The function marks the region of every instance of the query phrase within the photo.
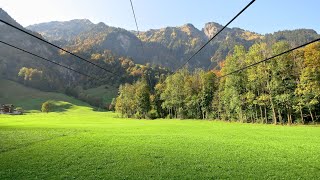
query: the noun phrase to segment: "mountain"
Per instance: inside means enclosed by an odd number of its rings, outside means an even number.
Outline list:
[[[130,57],[135,63],[144,64],[149,63],[164,66],[174,71],[179,66],[185,61],[220,30],[224,27],[220,24],[213,22],[206,23],[202,29],[198,29],[191,24],[186,24],[181,26],[160,28],[161,29],[153,29],[143,32],[138,35],[135,31],[130,31],[120,28],[109,26],[103,23],[94,24],[88,20],[74,20],[62,22],[57,21],[33,25],[26,28],[38,32],[50,41],[55,42],[75,52],[84,51],[94,53],[103,53],[106,49],[119,56]],[[319,36],[316,31],[307,29],[302,29],[287,31],[281,31],[264,35],[239,28],[229,28],[227,27],[205,48],[189,62],[189,68],[210,68],[214,67],[221,61],[225,59],[228,54],[232,52],[235,45],[244,45],[247,49],[253,44],[257,42],[266,42],[269,44],[282,40],[288,41],[292,46],[299,45],[310,40],[314,39]]]
[[[38,32],[50,41],[55,42],[75,52],[80,51],[88,51],[94,53],[101,53],[107,49],[120,56],[131,57],[135,63],[144,64],[148,63],[160,65],[173,69],[178,67],[189,57],[195,52],[217,32],[224,26],[213,22],[207,23],[202,30],[197,29],[191,24],[187,24],[175,27],[169,27],[158,29],[152,29],[145,32],[141,32],[138,36],[135,32],[131,32],[124,29],[109,26],[103,23],[93,24],[87,20],[73,20],[71,21],[42,23],[26,27]],[[189,66],[192,68],[208,67],[212,61],[218,62],[224,59],[228,53],[232,51],[234,44],[242,44],[249,48],[255,41],[262,39],[262,35],[237,28],[226,28],[217,38],[214,42],[209,45],[201,54],[197,55],[197,60],[190,62]]]
[[[297,29],[295,30],[289,30],[279,31],[271,34],[271,33],[265,35],[265,42],[266,42],[270,45],[276,42],[281,41],[288,41],[291,45],[293,47],[298,46],[305,43],[309,42],[316,39],[317,38],[319,38],[320,36],[315,30],[309,29]]]
[[[154,44],[158,46],[158,47],[162,47],[166,49],[166,55],[168,56],[163,57],[163,61],[171,61],[169,66],[174,67],[178,67],[180,63],[184,61],[186,57],[194,53],[196,49],[199,49],[202,44],[205,43],[206,39],[205,35],[191,24],[186,24],[179,27],[168,27],[160,29],[145,31],[147,32],[141,32],[140,38],[144,43],[147,49],[150,44]],[[153,60],[153,56],[159,56],[157,49],[152,49],[151,57],[147,57]],[[163,65],[162,61],[158,62],[158,63]]]
[[[56,48],[49,45],[35,38],[13,28],[5,24],[0,24],[0,40],[25,50],[61,64],[67,66],[96,78],[97,79],[90,79],[74,72],[53,64],[31,55],[8,46],[0,42],[0,78],[15,81],[30,87],[45,91],[51,91],[63,93],[74,96],[91,104],[97,106],[104,106],[104,103],[110,103],[110,98],[95,97],[95,93],[90,94],[91,91],[85,92],[90,89],[99,89],[100,92],[102,88],[110,91],[110,84],[115,92],[114,88],[123,83],[131,83],[143,76],[147,76],[150,83],[155,84],[161,76],[167,74],[169,71],[158,66],[143,65],[134,63],[129,57],[124,57],[116,55],[112,51],[104,49],[102,52],[92,51],[85,48],[81,49],[77,49],[77,55],[82,57],[97,64],[101,67],[117,74],[116,76],[103,70],[91,65],[75,57],[60,51]],[[101,23],[93,26],[90,32],[94,32],[96,35],[87,37],[86,34],[81,33],[76,36],[81,42],[86,39],[91,40],[96,37],[97,33],[101,32],[101,37],[107,36],[109,33],[111,38],[114,35],[108,31],[101,31],[109,27]],[[24,28],[12,18],[2,9],[0,9],[0,18],[21,28],[43,39],[41,34]],[[123,36],[129,36],[139,42],[138,38],[133,34],[123,30]],[[77,23],[91,24],[88,21],[76,20],[72,27],[78,27]],[[122,31],[115,28],[108,28],[112,31]],[[75,34],[66,33],[65,36],[70,37]],[[69,43],[73,42],[77,45],[76,39],[73,41],[65,41]],[[100,43],[99,35],[96,39]],[[127,42],[124,38],[123,43]],[[105,43],[111,43],[106,40]]]
[[[94,25],[92,22],[86,19],[77,19],[66,22],[62,22],[56,21],[46,23],[42,23],[28,26],[26,28],[30,30],[35,32],[39,32],[44,38],[49,40],[52,41],[69,41],[73,39],[82,32],[90,30]]]
[[[151,30],[144,32],[142,32],[140,37],[143,42],[148,43],[156,43],[160,44],[169,50],[170,54],[173,54],[175,58],[175,62],[172,62],[172,64],[178,64],[178,66],[188,58],[194,53],[215,34],[220,30],[223,26],[217,23],[211,22],[206,24],[205,24],[204,28],[200,31],[191,24],[186,24],[182,26],[174,27],[168,27],[156,30]],[[191,61],[189,65],[194,68],[202,68],[207,67],[213,62],[218,62],[224,59],[228,53],[232,50],[235,44],[241,44],[249,47],[256,41],[260,40],[263,36],[259,35],[259,34],[243,30],[239,28],[225,28],[225,30],[199,54],[196,56],[194,61]]]
[[[212,22],[206,24],[202,30],[197,29],[191,24],[187,24],[175,27],[169,27],[158,29],[152,29],[145,32],[141,32],[138,36],[135,32],[131,32],[121,28],[110,27],[103,23],[94,24],[87,20],[72,20],[63,22],[51,22],[38,24],[26,27],[31,30],[36,31],[50,41],[59,43],[73,51],[88,51],[96,53],[100,53],[106,50],[110,50],[117,55],[131,57],[135,63],[143,64],[148,63],[160,65],[173,69],[179,67],[182,63],[202,46],[206,42],[223,27],[222,25]],[[213,62],[218,62],[224,59],[228,53],[232,51],[235,44],[244,44],[247,48],[257,41],[263,39],[263,36],[256,33],[237,28],[226,28],[208,47],[204,49],[202,53],[197,56],[195,61],[191,61],[189,65],[191,68],[208,67]],[[143,45],[141,48],[141,41]]]
[[[103,23],[98,23],[92,27],[89,31],[86,31],[81,33],[73,39],[73,41],[69,43],[68,48],[74,51],[80,51],[78,50],[87,51],[91,51],[102,52],[107,49],[112,51],[114,53],[123,56],[129,56],[135,53],[138,55],[137,50],[142,51],[136,48],[141,48],[139,39],[135,35],[128,31],[123,29],[108,26]],[[138,56],[133,56],[136,57]]]
[[[0,62],[0,76],[3,76],[9,79],[13,79],[17,80],[19,78],[17,77],[19,70],[23,67],[36,67],[39,69],[43,69],[52,65],[48,63],[29,55],[25,53],[8,46],[1,43],[0,46],[0,55],[1,53]],[[50,46],[44,44],[38,40],[15,29],[5,24],[0,23],[0,39],[5,42],[18,47],[47,58],[53,58],[58,55],[58,51]],[[0,18],[18,27],[23,29],[23,27],[7,14],[4,10],[0,8]],[[25,29],[27,31],[41,38],[43,37],[39,34]],[[51,68],[54,70],[60,71],[54,67]],[[59,83],[59,80],[56,80],[55,83]],[[48,77],[51,75],[48,71]]]
[[[22,28],[22,26],[16,22],[13,18],[10,17],[8,13],[1,8],[0,9],[0,15],[1,19],[9,23],[19,27],[20,28]],[[0,26],[2,27],[6,26],[6,25],[0,22]]]

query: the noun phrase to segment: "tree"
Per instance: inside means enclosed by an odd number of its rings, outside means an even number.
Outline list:
[[[256,63],[274,54],[278,54],[287,50],[291,47],[287,42],[281,41],[269,46],[265,43],[257,43],[250,47],[248,51],[242,46],[235,46],[233,53],[228,55],[226,59],[221,65],[222,68],[220,72],[206,72],[201,69],[197,69],[191,73],[187,68],[182,69],[171,75],[157,84],[157,81],[151,81],[144,79],[138,81],[132,85],[126,84],[120,87],[117,99],[116,106],[117,111],[128,117],[135,116],[140,118],[147,117],[164,117],[168,114],[170,118],[191,118],[204,119],[208,118],[211,114],[215,117],[225,120],[234,120],[244,122],[257,122],[257,119],[264,123],[272,122],[275,124],[279,123],[283,124],[286,123],[290,124],[296,122],[296,117],[300,116],[303,123],[304,117],[309,114],[313,122],[317,121],[320,107],[320,43],[316,43],[308,46],[303,50],[296,51],[292,53],[287,53],[277,57],[267,62],[260,63],[245,70],[220,78],[218,83],[216,75],[222,76],[230,73],[242,67]],[[148,66],[142,67],[142,74],[149,78],[156,75],[148,72]],[[162,76],[158,74],[159,81]]]
[[[115,103],[115,110],[123,115],[127,117],[146,118],[147,113],[151,110],[150,95],[150,89],[148,84],[146,80],[144,79],[138,81],[133,84],[129,84],[121,85],[119,88],[119,96],[116,98]]]
[[[300,117],[300,121],[303,125],[304,123],[303,105],[303,101],[302,100],[297,93],[297,90],[300,83],[300,78],[302,71],[303,68],[304,70],[304,51],[303,49],[299,49],[293,52],[294,68],[292,71],[296,79],[295,82],[296,80],[297,85],[294,93],[295,101],[293,108],[295,111],[295,112],[299,113]]]
[[[42,112],[46,112],[46,113],[50,112],[51,108],[51,102],[49,101],[47,101],[43,103],[41,109]]]
[[[108,108],[109,111],[115,111],[116,101],[116,99],[114,98],[112,98],[112,101]]]
[[[189,73],[187,69],[182,69],[170,76],[168,76],[164,83],[165,85],[164,89],[160,97],[164,102],[163,101],[162,107],[168,110],[169,117],[182,118],[185,116],[185,100],[186,96],[185,95],[186,91],[184,90],[185,88],[185,83],[188,79]]]
[[[296,90],[295,93],[298,97],[300,105],[303,107],[307,108],[310,116],[313,122],[315,122],[315,117],[314,113],[316,113],[315,109],[316,109],[317,105],[319,105],[320,97],[320,43],[316,42],[305,47],[304,58],[304,67],[301,74],[300,79],[300,81]]]
[[[221,102],[224,107],[224,114],[228,120],[238,120],[242,121],[244,117],[243,110],[243,102],[242,97],[245,93],[245,89],[244,85],[246,80],[245,73],[240,72],[229,76],[224,77],[220,82],[221,98]],[[246,52],[244,46],[236,46],[233,54],[228,56],[225,61],[225,64],[221,71],[223,75],[227,74],[238,69],[239,67],[243,67],[245,64],[245,60]]]
[[[21,77],[23,77],[24,80],[29,80],[29,81],[33,80],[37,79],[35,80],[40,80],[42,77],[43,72],[39,70],[31,68],[23,67],[19,70],[18,76]]]
[[[121,113],[123,116],[128,117],[133,117],[133,116],[136,112],[136,105],[134,100],[135,94],[135,89],[133,85],[128,84],[124,84],[119,87],[119,95],[116,99],[116,104],[115,108],[117,112]]]
[[[214,95],[215,92],[217,88],[216,83],[216,76],[213,72],[209,71],[210,72],[200,72],[201,84],[202,85],[200,95],[202,115],[202,119],[207,119],[208,117],[208,115],[211,111],[212,107],[212,103]]]
[[[165,86],[166,85],[162,82],[161,82],[157,84],[156,83],[155,90],[154,94],[151,96],[150,101],[151,99],[152,109],[156,110],[158,115],[160,116],[158,117],[165,117],[167,115],[165,110],[162,106],[162,105],[164,102],[161,98],[161,94],[163,93]]]
[[[253,121],[257,121],[259,119],[263,122],[268,123],[268,118],[267,111],[269,106],[272,105],[270,98],[270,89],[267,88],[270,80],[270,65],[265,63],[261,63],[246,70],[247,77],[247,81],[245,86],[247,93],[244,97],[245,102],[251,111],[249,111],[249,115]],[[253,64],[266,58],[268,53],[267,44],[265,43],[257,43],[250,47],[245,60],[247,65]]]
[[[180,89],[181,94],[183,94],[184,98],[184,107],[179,109],[183,110],[184,119],[185,118],[198,118],[196,119],[202,118],[201,115],[202,114],[201,109],[201,99],[200,94],[202,85],[201,84],[201,79],[200,75],[203,71],[204,70],[197,69],[191,74],[186,74],[184,78],[185,79],[184,83],[184,87],[181,91]]]
[[[146,79],[143,78],[143,79],[134,84],[136,90],[135,91],[135,96],[136,112],[136,116],[139,118],[146,118],[147,113],[149,112],[151,108],[150,99],[150,89],[146,80]]]
[[[271,80],[269,85],[272,92],[271,98],[276,107],[275,108],[278,112],[278,118],[283,124],[282,119],[283,121],[282,115],[286,113],[288,125],[289,123],[290,125],[293,121],[292,115],[293,111],[294,97],[294,91],[296,87],[296,78],[294,77],[294,73],[290,72],[294,69],[293,57],[291,53],[288,53],[278,57],[271,61]],[[287,42],[282,41],[275,43],[272,47],[273,54],[278,54],[287,50],[290,49],[290,45]],[[274,121],[274,125],[278,122]]]

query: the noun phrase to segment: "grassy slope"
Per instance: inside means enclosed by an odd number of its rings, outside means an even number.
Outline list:
[[[104,103],[111,103],[112,99],[116,97],[119,90],[111,86],[105,85],[95,88],[87,89],[88,90],[83,90],[83,94],[84,93],[92,97],[102,97]]]
[[[116,114],[103,112],[94,112],[84,107],[78,107],[78,110],[74,110],[63,113],[38,113],[19,116],[12,116],[0,115],[0,179],[112,179],[209,179],[213,178],[254,179],[316,179],[320,177],[320,142],[320,128],[315,126],[299,126],[295,127],[251,124],[182,120],[136,120],[115,118]]]
[[[48,100],[63,101],[68,102],[75,105],[84,106],[89,106],[89,105],[83,102],[71,97],[67,96],[63,94],[50,92],[44,92],[31,88],[22,85],[12,81],[1,79],[0,80],[0,105],[1,103],[8,104],[13,104],[17,107],[21,107],[26,110],[40,110],[41,108],[41,104],[46,101]],[[62,101],[61,104],[63,104]]]

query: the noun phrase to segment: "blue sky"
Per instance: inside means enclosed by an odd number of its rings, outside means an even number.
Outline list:
[[[95,23],[104,22],[109,25],[134,30],[135,26],[132,14],[129,0],[30,0],[26,1],[18,0],[0,0],[0,7],[6,11],[23,26],[42,22],[46,22],[55,20],[62,21],[74,19],[88,19]],[[197,28],[201,29],[206,22],[217,22],[223,25],[227,23],[231,18],[250,2],[250,0],[132,0],[134,5],[140,30],[155,29],[168,26],[179,26],[188,23],[194,24]],[[263,34],[285,29],[308,28],[314,29],[320,34],[320,12],[319,14],[320,0],[257,0],[254,4],[229,26],[232,27],[238,27]]]

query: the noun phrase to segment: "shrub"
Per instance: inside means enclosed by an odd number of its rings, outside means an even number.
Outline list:
[[[146,116],[147,116],[148,119],[155,119],[159,117],[158,112],[155,110],[153,109],[149,111]]]
[[[20,111],[24,111],[22,107],[16,107],[15,110]]]
[[[134,117],[138,119],[143,119],[144,118],[143,115],[138,112],[136,113],[135,113]]]
[[[107,108],[107,110],[115,112],[115,106],[112,104],[106,104]]]
[[[19,112],[24,113],[24,109],[21,107],[16,107],[15,110]]]
[[[166,117],[166,119],[172,119],[173,117],[173,115],[168,114]]]

